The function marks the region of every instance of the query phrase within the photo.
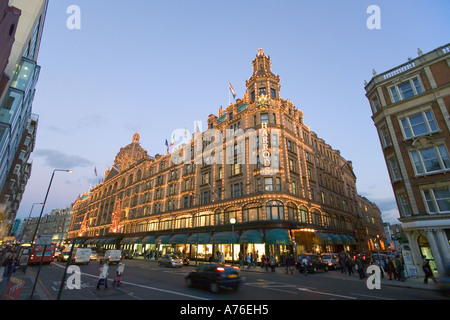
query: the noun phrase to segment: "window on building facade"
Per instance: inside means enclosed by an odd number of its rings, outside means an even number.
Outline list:
[[[259,88],[259,95],[266,95],[266,88]]]
[[[273,98],[276,98],[276,90],[272,88],[270,89],[271,93],[271,97]]]
[[[278,201],[269,201],[266,205],[266,216],[267,220],[284,220],[284,207],[282,202]]]
[[[222,210],[219,209],[215,212],[214,217],[214,221],[215,225],[222,225],[223,223],[223,214]]]
[[[262,208],[261,204],[257,203],[252,203],[254,204],[249,204],[245,205],[242,209],[242,221],[245,222],[257,221],[260,220],[261,212],[261,208]]]
[[[429,111],[422,112],[417,114],[400,119],[404,135],[406,139],[434,132],[438,130],[436,122],[430,109]]]
[[[292,203],[288,203],[287,207],[288,219],[288,220],[293,221],[297,221],[299,220],[297,207],[296,205]]]
[[[414,77],[414,78],[408,80],[398,85],[391,87],[390,86],[390,91],[393,102],[397,102],[406,99],[422,93],[423,91],[418,77]]]
[[[383,147],[387,147],[392,145],[391,139],[387,127],[383,126],[384,127],[380,127],[379,131],[381,139],[382,145]]]
[[[270,176],[269,178],[264,178],[264,190],[267,191],[273,191],[273,180]]]
[[[444,145],[442,145],[433,147],[416,151],[411,151],[410,154],[414,165],[415,173],[419,175],[421,174],[438,172],[445,171],[450,169],[450,162],[447,151]]]
[[[381,105],[379,101],[378,96],[375,95],[375,96],[370,99],[371,104],[373,113],[375,113],[379,110],[381,109]]]
[[[432,214],[441,213],[450,213],[450,189],[448,186],[441,188],[433,188],[422,190],[426,205],[428,213]]]
[[[391,178],[393,182],[400,180],[401,180],[401,176],[400,171],[398,164],[398,163],[395,157],[392,157],[388,159],[389,166],[389,170],[391,174]]]
[[[260,114],[261,124],[268,124],[269,122],[269,118],[268,113],[262,113]]]
[[[402,216],[409,216],[411,215],[411,211],[407,198],[406,194],[399,194],[398,196],[398,200],[400,205],[400,209],[402,214]]]
[[[309,216],[308,211],[306,207],[301,206],[299,212],[300,213],[299,216],[300,221],[304,223],[310,223],[309,218]]]

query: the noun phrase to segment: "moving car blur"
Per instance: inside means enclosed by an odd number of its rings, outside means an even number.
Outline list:
[[[224,265],[216,263],[207,263],[201,265],[188,274],[185,279],[187,287],[197,286],[208,289],[214,293],[218,293],[222,289],[226,289],[237,290],[241,282],[240,271],[238,267],[229,265]]]
[[[159,266],[178,267],[180,267],[180,269],[183,265],[183,259],[178,256],[174,254],[165,254],[160,258],[159,262]]]

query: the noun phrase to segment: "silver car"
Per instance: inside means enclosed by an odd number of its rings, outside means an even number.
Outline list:
[[[181,268],[183,266],[183,262],[181,258],[174,254],[165,254],[160,258],[159,262],[159,266],[177,267]]]

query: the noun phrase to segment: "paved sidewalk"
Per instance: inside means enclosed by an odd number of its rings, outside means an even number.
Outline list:
[[[16,270],[12,277],[23,281],[23,285],[20,289],[16,300],[45,300],[49,300],[49,296],[42,288],[39,283],[39,278],[34,291],[32,299],[30,299],[32,291],[35,281],[36,275],[32,268],[28,267],[25,274],[21,270]],[[6,300],[6,294],[8,287],[8,283],[2,283],[0,287],[1,287],[0,292],[0,300]]]

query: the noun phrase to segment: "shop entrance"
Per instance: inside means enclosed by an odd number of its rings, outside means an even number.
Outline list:
[[[422,257],[425,257],[425,259],[429,260],[430,267],[436,277],[438,272],[434,258],[430,245],[427,238],[426,237],[421,235],[418,239],[418,244]]]

